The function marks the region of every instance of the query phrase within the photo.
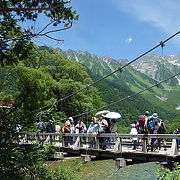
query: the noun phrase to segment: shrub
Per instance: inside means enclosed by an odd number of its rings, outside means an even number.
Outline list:
[[[172,170],[162,167],[158,169],[158,176],[160,180],[180,180],[180,167],[179,163],[175,163],[173,168]]]

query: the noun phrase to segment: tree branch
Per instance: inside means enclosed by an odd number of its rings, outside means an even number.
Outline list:
[[[31,34],[30,36],[30,34],[17,37],[16,37],[2,41],[0,41],[0,45],[6,43],[11,42],[9,41],[21,40],[27,38],[31,38],[39,36],[46,36],[48,38],[58,41],[62,41],[64,40],[60,40],[52,37],[48,35],[46,34],[48,34],[61,31],[68,29],[72,27],[72,22],[69,23],[71,24],[67,27],[60,29],[49,31],[45,33],[41,34],[40,33],[44,31],[52,22],[50,23],[44,27],[44,29],[40,31],[40,32],[36,34]]]
[[[62,41],[63,42],[65,40],[61,40],[50,36],[46,34],[43,36],[47,36],[46,37],[59,42]]]
[[[41,35],[47,35],[47,34],[61,31],[66,30],[72,27],[72,22],[70,22],[70,26],[60,29],[49,31]]]
[[[54,22],[51,22],[45,26],[42,30],[37,33],[37,35],[41,34],[45,29],[53,23],[56,21],[52,21]]]

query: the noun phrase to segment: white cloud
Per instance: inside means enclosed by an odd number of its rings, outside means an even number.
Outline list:
[[[124,11],[130,14],[140,21],[145,22],[151,23],[154,27],[160,28],[164,31],[169,34],[173,34],[174,33],[180,29],[180,25],[179,21],[180,13],[179,9],[180,5],[180,0],[148,0],[122,0],[118,0],[120,1],[116,1],[116,7],[120,8],[121,11]]]
[[[133,40],[130,36],[128,39],[127,38],[125,42],[128,44],[130,44]]]

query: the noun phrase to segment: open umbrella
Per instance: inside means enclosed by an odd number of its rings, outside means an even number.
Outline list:
[[[121,118],[121,115],[117,112],[111,112],[107,113],[104,117],[106,118],[115,119]]]
[[[111,111],[107,110],[102,110],[104,111],[100,111],[95,114],[96,117],[100,117],[101,115],[105,115]]]

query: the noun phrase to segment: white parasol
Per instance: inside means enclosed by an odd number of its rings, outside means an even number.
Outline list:
[[[100,111],[95,114],[96,117],[100,117],[101,115],[105,115],[111,111],[107,110],[102,110],[104,111]]]
[[[115,119],[121,118],[121,115],[117,112],[111,112],[107,113],[104,117],[106,118]]]

